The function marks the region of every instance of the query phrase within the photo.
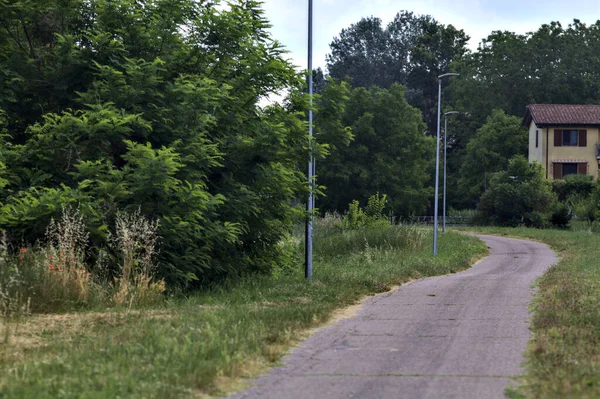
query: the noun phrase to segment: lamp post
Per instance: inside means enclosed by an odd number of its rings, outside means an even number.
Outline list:
[[[458,114],[458,111],[450,111],[445,113],[444,114],[444,120],[445,124],[444,133],[444,166],[443,189],[443,222],[442,231],[445,235],[446,229],[446,213],[447,193],[446,195],[447,189],[447,116],[453,114]]]
[[[305,237],[305,279],[312,279],[312,229],[313,231],[312,221],[314,204],[313,193],[313,175],[315,164],[313,163],[312,144],[313,143],[309,142],[309,157],[308,172],[309,194],[307,204],[307,215]],[[313,42],[312,33],[313,27],[313,0],[308,0],[308,75],[309,107],[308,115],[309,123],[309,140],[312,141],[313,131],[313,117],[312,108],[313,86],[312,50]]]
[[[458,73],[446,73],[438,77],[438,99],[437,122],[436,154],[436,175],[435,179],[434,208],[434,227],[433,250],[433,255],[437,255],[438,215],[439,191],[439,178],[440,144],[440,125],[441,103],[441,89],[442,79],[446,77],[453,76],[458,76]]]

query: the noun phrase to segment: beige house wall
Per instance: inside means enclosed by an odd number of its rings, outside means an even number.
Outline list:
[[[543,160],[543,145],[544,141],[543,137],[545,132],[544,129],[539,128],[532,122],[529,128],[529,154],[528,158],[530,163],[536,161],[541,164]],[[536,132],[537,130],[538,137],[537,148],[536,145]]]
[[[593,176],[596,180],[598,177],[598,161],[596,158],[596,145],[599,141],[599,128],[595,127],[557,127],[556,129],[566,130],[575,129],[579,130],[583,129],[587,130],[587,147],[569,146],[554,147],[554,132],[555,128],[549,128],[548,141],[548,156],[549,160],[548,165],[548,177],[553,179],[553,161],[568,160],[583,160],[588,162],[587,174]],[[546,145],[545,141],[546,137],[546,128],[539,129],[541,134],[543,129],[544,153],[546,150]],[[542,166],[546,169],[546,157],[542,155]],[[532,122],[530,128],[530,136],[531,134],[531,127],[536,125]],[[530,154],[532,153],[531,142],[530,143]]]

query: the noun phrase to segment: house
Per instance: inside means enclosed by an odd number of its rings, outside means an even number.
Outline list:
[[[600,156],[598,143],[600,143],[600,105],[530,104],[521,124],[529,129],[529,162],[537,161],[544,167],[547,178],[558,179],[570,174],[586,174],[598,178]]]

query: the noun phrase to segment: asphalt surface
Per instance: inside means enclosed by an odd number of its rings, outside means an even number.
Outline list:
[[[457,274],[423,279],[407,284],[392,292],[379,295],[367,300],[356,317],[344,320],[318,331],[283,359],[283,365],[255,381],[252,387],[231,397],[236,399],[247,398],[275,399],[298,398],[453,398],[468,399],[503,398],[505,387],[515,383],[513,377],[521,373],[522,354],[530,336],[528,307],[534,291],[531,287],[537,277],[556,261],[556,256],[547,246],[529,241],[487,236],[479,236],[490,248],[490,255],[469,270]]]

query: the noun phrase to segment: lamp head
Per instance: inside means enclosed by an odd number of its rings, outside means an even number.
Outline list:
[[[440,79],[440,80],[445,77],[455,76],[459,76],[459,74],[457,73],[445,73],[447,74],[443,74],[439,76],[438,75],[438,79]]]

